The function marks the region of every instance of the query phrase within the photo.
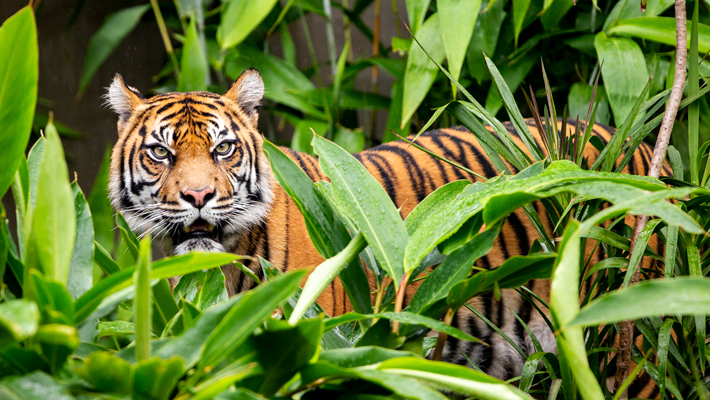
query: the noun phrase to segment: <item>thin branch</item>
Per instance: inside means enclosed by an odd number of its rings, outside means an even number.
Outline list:
[[[685,85],[687,58],[687,25],[685,0],[675,0],[676,38],[676,56],[674,80],[672,90],[662,122],[653,155],[650,169],[648,175],[657,178],[660,174],[676,116],[682,98]],[[621,330],[614,389],[618,389],[627,378],[630,367],[630,351],[633,338],[634,321],[624,321],[621,326]],[[631,244],[631,254],[641,231],[645,228],[648,221],[648,216],[642,214],[637,220]],[[640,267],[634,273],[630,283],[634,284],[639,282],[640,274]],[[625,391],[619,398],[627,399],[629,395]]]

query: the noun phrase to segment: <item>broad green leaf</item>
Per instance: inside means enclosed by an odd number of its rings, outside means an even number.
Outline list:
[[[298,110],[318,119],[326,120],[327,116],[322,110],[292,92],[292,90],[314,90],[315,86],[310,79],[293,66],[281,59],[270,54],[266,54],[260,49],[243,44],[235,51],[229,52],[225,64],[225,74],[236,81],[242,72],[249,68],[257,68],[268,90],[264,93],[265,98]],[[242,2],[248,2],[251,0],[238,0]]]
[[[351,239],[345,227],[337,220],[331,207],[308,175],[297,165],[295,161],[278,148],[269,142],[265,140],[263,148],[269,158],[275,178],[294,202],[303,216],[309,236],[315,247],[325,259],[333,257],[347,246]],[[340,272],[341,280],[355,310],[359,312],[369,312],[371,304],[367,277],[358,260],[354,259]]]
[[[648,74],[645,59],[639,46],[632,39],[608,37],[605,33],[601,32],[595,36],[595,46],[599,59],[603,61],[602,74],[604,81],[604,85],[617,126],[623,122],[633,107],[639,95],[643,90],[648,80]]]
[[[179,281],[174,290],[175,299],[183,298],[196,306],[202,311],[222,301],[227,300],[228,296],[224,283],[226,278],[219,267],[214,269],[206,271],[201,271],[181,276]]]
[[[430,61],[430,59],[418,44],[413,43],[408,56],[405,72],[404,79],[402,114],[400,126],[404,126],[412,117],[429,91],[433,83],[438,72],[438,67]],[[440,64],[443,60],[446,52],[441,44],[441,36],[439,26],[439,17],[435,13],[423,24],[416,34],[418,40],[427,52]]]
[[[430,194],[411,211],[405,220],[405,225],[409,234],[413,234],[424,220],[428,217],[430,213],[454,200],[471,182],[467,180],[458,180],[447,184],[440,187]]]
[[[217,373],[194,388],[195,395],[190,398],[194,400],[229,399],[248,400],[266,400],[266,398],[255,394],[247,389],[242,388],[234,392],[228,391],[231,387],[236,386],[235,383],[253,375],[261,372],[256,363],[252,363],[242,364],[239,360],[223,368]],[[235,393],[239,394],[235,397],[230,397],[230,395]]]
[[[710,314],[710,279],[693,277],[679,277],[644,281],[625,289],[613,291],[601,296],[586,306],[569,322],[569,326],[588,326],[613,323],[624,320],[629,320],[657,316],[679,314],[683,315]]]
[[[53,125],[49,124],[45,132],[46,136],[37,185],[37,198],[31,219],[31,228],[24,232],[29,236],[27,265],[41,270],[46,276],[63,284],[67,284],[70,264],[76,231],[76,217],[74,211],[74,198],[69,181],[68,171],[60,138]]]
[[[133,399],[167,400],[173,391],[179,379],[183,374],[183,360],[179,357],[172,357],[166,360],[154,357],[147,360],[143,360],[133,367],[131,373],[131,380],[133,383]]]
[[[99,243],[95,241],[94,244],[94,261],[106,275],[110,275],[120,271],[119,265],[115,262],[104,248]]]
[[[319,156],[319,163],[323,172],[331,179],[333,197],[339,205],[360,230],[381,266],[393,278],[395,287],[399,287],[399,282],[405,273],[415,268],[418,264],[405,270],[403,266],[404,251],[408,238],[407,230],[401,217],[388,195],[383,188],[359,161],[337,145],[320,137],[315,137],[313,142],[314,150]]]
[[[273,396],[294,374],[307,365],[319,348],[320,339],[323,333],[323,322],[322,317],[300,321],[297,325],[293,326],[284,321],[274,320],[267,321],[267,329],[260,334],[254,336],[253,340],[257,350],[257,359],[264,370],[265,378],[259,389],[259,393],[269,397]]]
[[[151,7],[147,4],[126,8],[108,16],[99,30],[94,33],[89,42],[84,68],[80,79],[79,88],[79,94],[85,90],[94,74],[115,49],[128,35],[136,26],[143,15]]]
[[[32,301],[21,299],[7,301],[7,302],[0,305],[0,347],[27,339],[35,334],[39,325],[40,314],[36,303]]]
[[[47,360],[51,372],[55,373],[63,368],[74,351],[77,349],[81,342],[77,330],[72,326],[61,324],[54,324],[50,323],[41,325],[32,339],[33,343],[39,344],[42,350],[42,354]]]
[[[531,399],[533,398],[513,386],[485,374],[463,366],[434,361],[415,358],[395,358],[382,362],[377,370],[412,378],[434,384],[456,392],[482,399]]]
[[[198,33],[195,20],[193,19],[189,26],[182,49],[182,53],[180,67],[181,72],[179,77],[177,90],[181,92],[202,91],[206,91],[210,71],[205,51],[202,47]],[[234,0],[229,4],[239,2]]]
[[[361,231],[351,241],[343,250],[334,256],[326,260],[314,269],[314,271],[310,274],[301,294],[289,318],[289,322],[294,324],[301,319],[323,291],[347,266],[357,259],[357,255],[366,247],[367,243]]]
[[[98,327],[99,334],[97,335],[100,337],[118,334],[126,335],[135,333],[135,324],[127,321],[116,320],[116,321],[103,322],[99,322]]]
[[[531,0],[512,0],[513,5],[514,29],[515,37],[514,35],[515,46],[517,49],[519,36],[530,4]]]
[[[0,396],[7,399],[38,400],[72,400],[75,398],[70,395],[68,390],[49,375],[41,371],[36,371],[32,373],[24,376],[11,376],[0,380]]]
[[[139,240],[130,228],[128,224],[122,214],[116,211],[116,224],[120,233],[120,235],[129,252],[133,259],[133,260],[137,261],[139,256]]]
[[[571,87],[568,96],[568,114],[572,119],[579,117],[580,120],[585,120],[588,112],[589,104],[593,91],[593,87],[581,82],[575,82]],[[599,98],[599,104],[596,115],[595,123],[608,124],[610,119],[609,103],[603,86],[599,86],[595,95],[595,103]]]
[[[242,300],[243,294],[238,294],[227,301],[218,304],[204,312],[195,322],[192,326],[185,330],[181,335],[171,339],[155,352],[156,356],[166,359],[175,355],[182,357],[185,362],[185,368],[188,369],[195,365],[204,350],[204,346],[207,339],[227,314],[236,304]]]
[[[74,206],[76,218],[76,236],[70,264],[68,280],[66,286],[73,299],[76,299],[87,291],[93,286],[92,265],[94,250],[94,230],[90,208],[77,182],[73,182],[71,186],[74,196]]]
[[[295,127],[294,134],[291,143],[291,149],[298,152],[301,152],[313,155],[313,149],[311,143],[313,136],[311,129],[316,132],[317,135],[324,136],[328,129],[328,123],[326,122],[315,120],[300,120]],[[272,169],[273,167],[273,161],[272,163]]]
[[[649,221],[645,228],[638,234],[637,240],[629,261],[629,265],[621,287],[626,288],[630,282],[634,273],[639,266],[645,249],[651,236],[652,236],[656,227],[662,221],[658,219],[654,219]]]
[[[481,85],[485,81],[490,80],[490,75],[487,70],[483,55],[490,57],[494,57],[504,20],[506,19],[507,13],[505,10],[506,2],[494,0],[484,0],[482,7],[487,11],[479,13],[470,43],[466,59],[466,63],[469,74]]]
[[[98,390],[102,392],[108,392],[128,394],[131,390],[130,385],[131,371],[131,367],[129,363],[117,356],[105,352],[97,351],[90,354],[82,364],[79,374]]]
[[[269,316],[278,305],[286,300],[296,289],[306,273],[302,270],[297,270],[275,278],[244,294],[241,300],[228,313],[207,339],[202,357],[199,362],[199,368],[212,367],[217,365],[241,345],[261,322]]]
[[[552,275],[550,297],[550,309],[556,327],[565,327],[577,315],[579,308],[579,279],[581,242],[580,237],[580,225],[576,220],[571,220],[564,233],[560,246],[560,254],[556,261]],[[582,328],[578,327],[566,327],[557,337],[558,348],[563,354],[565,363],[572,371],[577,387],[585,400],[600,400],[604,398],[598,383],[589,366]]]
[[[502,225],[497,223],[494,227],[476,235],[464,245],[447,256],[445,260],[432,271],[417,290],[408,307],[408,311],[419,312],[439,300],[447,297],[451,289],[462,281],[469,275],[476,260],[488,253],[492,247]]]
[[[172,323],[173,334],[177,336],[184,328],[182,321],[179,317],[174,321],[172,320],[179,311],[178,305],[171,289],[171,286],[167,279],[163,278],[158,281],[152,288],[152,330],[155,335],[162,335],[168,325]],[[226,290],[224,287],[224,279],[218,282],[224,292],[223,300],[227,300]],[[218,267],[217,269],[208,271],[204,274],[210,274],[217,270],[221,276],[221,271]],[[215,300],[211,296],[205,296],[206,299],[210,297],[210,301]],[[205,286],[210,285],[208,281]],[[210,289],[205,289],[206,293]]]
[[[403,323],[403,324],[420,325],[449,335],[458,339],[474,342],[480,342],[480,340],[452,326],[445,324],[441,321],[422,315],[405,311],[399,312],[386,312],[375,314],[368,314],[348,313],[338,317],[327,319],[325,327],[326,331],[334,328],[335,326],[349,322],[375,318],[382,318]]]
[[[361,346],[363,347],[348,348],[329,350],[322,352],[319,356],[319,361],[326,361],[345,368],[351,368],[369,365],[376,364],[389,359],[401,357],[411,357],[415,354],[405,351],[388,349],[375,346]]]
[[[361,129],[357,129],[353,130],[341,127],[338,127],[333,137],[333,141],[341,147],[350,153],[358,153],[364,149],[365,139],[364,131]]]
[[[639,5],[632,1],[623,1],[617,2],[607,17],[604,23],[603,30],[606,31],[614,24],[626,19],[641,17],[654,17],[659,15],[674,4],[674,0],[649,0],[646,2],[645,13]]]
[[[133,306],[134,316],[134,322],[136,334],[136,355],[139,362],[146,360],[150,357],[151,346],[150,342],[151,336],[151,320],[152,302],[150,286],[151,264],[151,241],[149,236],[140,241],[140,250],[136,272],[134,273],[135,299]]]
[[[550,277],[552,266],[556,255],[552,253],[539,253],[526,256],[514,256],[508,259],[498,267],[489,271],[478,272],[469,278],[453,285],[447,299],[447,304],[452,309],[457,309],[474,296],[493,291],[496,287],[500,289],[515,288],[523,285],[532,279],[546,279]]]
[[[412,33],[417,34],[419,29],[419,27],[422,23],[429,7],[430,0],[406,0],[407,14]]]
[[[676,42],[675,31],[675,18],[669,17],[642,17],[622,20],[611,26],[608,30],[609,35],[631,36],[675,46]],[[710,26],[703,24],[699,24],[698,29],[698,49],[699,53],[704,54],[710,51]],[[691,24],[688,20],[688,31],[689,33]]]
[[[461,70],[481,6],[481,0],[437,0],[437,7],[441,37],[448,62],[450,75],[458,81]]]
[[[67,325],[74,325],[74,317],[75,311],[71,296],[63,285],[58,282],[45,277],[35,269],[28,271],[28,277],[32,294],[43,316],[43,322],[48,323],[63,323]]]
[[[220,45],[223,50],[230,48],[242,42],[261,22],[266,17],[277,2],[277,0],[264,0],[260,1],[242,0],[229,0],[224,3],[222,10],[220,24],[217,30],[217,39]]]
[[[112,254],[115,246],[115,221],[113,216],[114,212],[109,199],[108,187],[109,181],[109,169],[111,150],[110,145],[106,150],[100,167],[93,184],[91,192],[87,198],[90,208],[94,229],[94,235],[96,240],[103,248],[108,255]]]
[[[38,78],[38,51],[36,25],[32,7],[27,6],[6,20],[0,28],[0,124],[3,128],[0,137],[0,148],[3,152],[0,158],[0,198],[4,195],[14,176],[29,140],[37,96]]]

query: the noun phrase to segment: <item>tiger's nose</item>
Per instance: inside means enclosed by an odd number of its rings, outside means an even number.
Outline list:
[[[203,189],[197,190],[188,189],[181,193],[182,199],[188,202],[193,206],[197,208],[202,208],[208,201],[214,197],[214,190],[208,187]]]

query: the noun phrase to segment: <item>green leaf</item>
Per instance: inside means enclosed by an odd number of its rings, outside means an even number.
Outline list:
[[[460,393],[482,399],[532,399],[531,397],[509,384],[467,367],[440,362],[414,358],[395,358],[382,362],[378,367],[378,371],[383,371],[424,381]]]
[[[676,42],[675,32],[676,28],[675,18],[671,17],[641,17],[622,20],[612,25],[607,31],[609,35],[631,36],[675,46]],[[703,24],[698,24],[698,49],[699,53],[704,54],[710,51],[710,26]],[[688,20],[688,31],[689,33],[691,24]]]
[[[357,255],[365,248],[367,244],[361,231],[351,241],[341,252],[323,262],[311,273],[295,306],[289,319],[290,323],[295,324],[298,320],[302,318],[323,291],[353,260],[357,260]]]
[[[37,371],[24,376],[10,376],[0,381],[0,396],[4,399],[41,400],[45,400],[49,399],[56,400],[72,400],[74,399],[65,388],[55,381],[52,377],[41,371]]]
[[[381,266],[393,278],[395,287],[399,287],[399,282],[404,274],[415,267],[404,270],[403,265],[404,251],[408,238],[407,230],[399,213],[384,189],[360,162],[340,147],[320,137],[315,137],[313,142],[314,150],[319,156],[319,163],[323,172],[331,179],[333,197],[339,205],[360,230]]]
[[[315,247],[322,256],[327,259],[333,257],[347,246],[351,239],[345,227],[337,219],[331,207],[308,175],[298,166],[294,160],[268,141],[264,141],[263,148],[269,158],[275,178],[294,202],[303,216],[309,236]],[[371,307],[370,290],[366,274],[356,258],[341,271],[341,280],[355,310],[359,312],[369,312]],[[309,137],[313,137],[312,132]]]
[[[74,198],[69,181],[68,171],[60,138],[53,125],[49,124],[45,132],[46,136],[42,157],[37,186],[37,197],[31,220],[32,229],[26,229],[25,234],[29,235],[26,266],[38,268],[48,277],[65,285],[68,279],[70,263],[76,232],[76,217],[74,211]]]
[[[333,137],[333,142],[334,142],[350,153],[358,153],[364,149],[365,139],[364,131],[361,129],[357,129],[353,130],[341,127],[338,127]]]
[[[375,346],[362,346],[362,347],[335,349],[322,352],[319,356],[319,361],[326,361],[345,368],[351,368],[369,365],[376,364],[389,359],[401,357],[411,357],[415,354],[405,351],[388,349]]]
[[[39,310],[37,304],[32,301],[21,299],[10,300],[0,305],[0,348],[10,344],[24,340],[34,335],[38,329],[40,316]]]
[[[83,363],[79,372],[80,375],[101,392],[108,392],[126,394],[130,393],[130,387],[131,367],[129,363],[117,356],[105,352],[97,351],[90,354]]]
[[[471,182],[467,180],[457,180],[459,181],[450,182],[440,187],[430,194],[411,211],[405,220],[405,225],[410,236],[433,211],[453,201]]]
[[[255,394],[247,389],[239,389],[235,392],[229,391],[230,387],[236,386],[235,383],[258,373],[261,371],[256,363],[243,364],[239,360],[223,368],[217,373],[194,388],[195,394],[191,399],[196,400],[227,399],[250,400],[266,400],[266,398]],[[238,393],[237,397],[231,397],[230,394]]]
[[[228,313],[207,339],[202,357],[199,362],[200,369],[217,365],[241,345],[261,322],[269,316],[277,306],[288,298],[296,289],[306,273],[302,270],[296,270],[275,278],[244,294],[241,300]]]
[[[94,250],[94,230],[90,208],[77,182],[73,182],[71,186],[74,196],[74,204],[76,219],[76,237],[70,263],[69,274],[66,287],[73,299],[76,299],[87,291],[93,286],[92,265]]]
[[[196,25],[196,21],[193,19],[188,28],[182,50],[180,69],[181,72],[179,77],[177,90],[180,92],[203,91],[207,89],[208,78],[210,71],[205,52],[201,44]],[[239,2],[235,0],[231,3]]]
[[[270,54],[265,54],[262,50],[244,44],[235,51],[228,53],[225,68],[226,75],[236,80],[242,72],[249,68],[257,68],[268,90],[264,94],[265,98],[298,110],[318,119],[326,120],[327,116],[322,110],[292,92],[292,90],[305,91],[316,89],[311,80],[295,67],[281,59]],[[250,0],[238,0],[242,2],[250,2]]]
[[[645,281],[621,290],[613,291],[601,296],[586,306],[569,322],[568,326],[588,326],[613,323],[618,321],[656,316],[679,314],[683,315],[710,314],[710,279],[691,277],[679,277],[660,280]]]
[[[623,122],[633,107],[639,95],[647,84],[648,76],[645,59],[639,46],[632,39],[608,37],[605,33],[601,32],[595,36],[595,46],[599,59],[603,61],[602,74],[606,91],[617,126]]]
[[[297,372],[308,364],[319,348],[320,339],[323,333],[323,321],[322,317],[313,319],[301,321],[293,327],[285,321],[271,320],[267,322],[267,329],[253,338],[257,351],[257,359],[264,370],[265,378],[259,389],[259,393],[271,397]]]
[[[174,355],[182,357],[185,362],[185,368],[188,369],[195,365],[204,349],[205,342],[227,314],[237,303],[241,301],[244,294],[238,294],[227,301],[218,304],[204,312],[195,322],[192,326],[185,330],[181,335],[170,340],[154,353],[157,356],[166,359]]]
[[[44,323],[63,323],[69,325],[74,325],[74,306],[72,299],[67,290],[63,285],[58,282],[45,277],[35,269],[28,271],[28,276],[31,287],[31,292],[43,316]]]
[[[516,92],[518,88],[534,66],[538,60],[534,57],[526,57],[523,59],[517,61],[511,65],[505,64],[499,66],[500,75],[501,75],[513,94]],[[495,116],[504,104],[501,100],[501,95],[496,85],[492,85],[488,92],[485,103],[485,109]]]
[[[172,393],[179,379],[183,374],[183,360],[178,357],[172,357],[166,360],[155,357],[140,362],[132,368],[131,379],[133,383],[133,398],[137,400],[167,400]]]
[[[539,253],[528,256],[514,256],[508,259],[501,265],[493,270],[475,273],[472,277],[453,285],[447,299],[448,306],[453,309],[457,309],[474,296],[493,291],[496,286],[500,289],[516,288],[534,279],[546,279],[550,277],[552,266],[556,255],[552,253]]]
[[[151,241],[149,236],[140,241],[140,250],[137,268],[134,277],[135,290],[134,313],[134,320],[136,335],[136,353],[138,362],[146,360],[150,357],[151,346],[150,342],[151,336],[151,317],[152,306],[150,285],[151,265]]]
[[[278,0],[264,0],[260,1],[242,0],[229,0],[223,5],[220,24],[217,29],[217,39],[222,49],[227,49],[239,44],[254,30],[269,13]]]
[[[659,15],[674,4],[674,0],[648,0],[646,3],[645,11],[632,1],[625,1],[616,3],[616,4],[607,17],[604,23],[603,29],[604,31],[608,30],[611,25],[622,20],[639,17],[654,17]]]
[[[29,139],[37,97],[38,77],[38,54],[37,35],[33,7],[27,6],[6,20],[0,28],[0,124],[3,128],[0,137],[0,144],[3,154],[0,158],[0,198],[4,195],[12,180],[22,158]]]
[[[458,80],[459,76],[466,54],[481,6],[481,0],[437,0],[437,6],[441,36],[449,66],[449,71],[454,80]]]
[[[113,335],[117,334],[126,335],[135,333],[135,324],[127,321],[116,320],[116,321],[103,322],[99,322],[98,327],[98,336],[101,337]]]
[[[126,8],[108,16],[101,27],[91,38],[87,49],[85,65],[80,79],[79,88],[79,93],[82,93],[86,88],[96,72],[103,63],[136,26],[143,15],[150,7],[148,4]]]
[[[443,61],[446,52],[441,44],[441,36],[439,26],[439,18],[435,13],[423,24],[416,34],[416,36],[421,46],[413,44],[409,53],[405,70],[403,94],[402,116],[400,124],[402,127],[410,120],[428,93],[433,83],[438,72],[438,68],[429,58],[422,48],[423,47],[439,64]]]
[[[100,167],[93,184],[91,192],[88,197],[88,201],[93,221],[95,239],[103,248],[107,254],[112,254],[115,246],[115,221],[113,216],[114,212],[109,199],[108,187],[109,183],[109,169],[111,150],[110,145],[106,150]]]
[[[540,21],[543,25],[546,31],[552,30],[556,29],[558,24],[574,4],[574,0],[545,0],[546,5],[544,8],[544,12],[540,18]]]
[[[137,238],[130,228],[128,224],[123,216],[120,212],[116,212],[116,224],[117,226],[124,244],[133,260],[137,261],[139,256],[139,242]]]
[[[405,324],[420,325],[449,335],[458,339],[474,342],[480,342],[480,340],[456,328],[446,324],[441,321],[422,315],[405,311],[399,312],[386,312],[375,314],[368,314],[348,313],[338,317],[327,319],[325,327],[326,331],[332,329],[336,326],[349,322],[375,318],[381,318],[400,322]]]
[[[489,252],[499,234],[502,224],[496,224],[492,228],[477,234],[464,245],[447,256],[445,260],[432,271],[417,290],[407,309],[412,312],[419,312],[439,300],[447,297],[451,289],[459,284],[469,275],[476,260]],[[495,271],[506,265],[504,264]]]
[[[181,276],[179,283],[175,286],[174,293],[176,299],[182,298],[198,307],[202,311],[220,302],[227,300],[228,296],[224,283],[226,278],[219,267],[205,272],[200,271]]]
[[[418,33],[419,27],[424,19],[427,11],[429,7],[430,0],[406,0],[406,4],[408,20],[411,25],[411,30],[414,34]]]
[[[180,310],[171,290],[171,286],[167,279],[162,278],[152,288],[152,297],[153,301],[152,314],[152,331],[157,335],[162,335],[175,316]],[[172,325],[173,333],[175,335],[179,334],[184,328],[182,320],[179,316]],[[223,280],[219,282],[225,292],[224,300],[228,299],[227,298]],[[220,272],[221,276],[220,268],[215,270]]]
[[[572,118],[578,117],[582,120],[586,119],[590,101],[593,91],[593,87],[582,82],[572,83],[568,97],[568,115]],[[597,123],[608,124],[610,120],[609,102],[606,96],[606,93],[603,86],[599,86],[595,95],[595,101],[599,100],[595,121]]]
[[[515,46],[517,49],[519,36],[522,29],[523,25],[531,0],[513,0],[514,31],[515,33],[514,39],[515,43]]]
[[[580,241],[580,224],[574,220],[570,220],[559,247],[560,254],[552,274],[550,297],[550,309],[556,327],[564,327],[574,318],[579,309],[579,280]],[[564,359],[564,364],[572,371],[576,385],[585,400],[599,400],[604,399],[601,389],[594,375],[590,369],[582,329],[578,327],[567,327],[557,337],[557,343]]]
[[[639,234],[634,248],[629,261],[629,265],[621,287],[626,288],[630,282],[634,273],[639,266],[645,249],[651,236],[653,235],[655,229],[661,221],[660,219],[654,219],[649,222]]]
[[[321,136],[325,135],[328,129],[328,123],[316,120],[300,120],[295,127],[295,129],[290,146],[292,150],[313,155],[313,149],[311,143],[313,136],[311,129]],[[264,146],[265,152],[266,150],[266,146]],[[272,161],[272,169],[274,168]]]

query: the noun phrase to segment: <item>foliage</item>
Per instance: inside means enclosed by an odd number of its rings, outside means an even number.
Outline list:
[[[238,71],[241,63],[262,62],[265,81],[276,89],[302,85],[306,91],[272,90],[272,112],[290,120],[302,115],[319,122],[334,140],[352,92],[353,70],[374,64],[405,70],[404,89],[411,70],[452,79],[434,84],[455,89],[463,99],[445,104],[433,120],[447,112],[475,134],[501,176],[489,180],[453,182],[430,194],[403,222],[382,188],[346,150],[323,137],[300,131],[299,145],[313,150],[330,182],[312,183],[277,146],[265,145],[276,176],[302,212],[315,247],[327,260],[311,274],[302,290],[297,287],[306,274],[302,269],[283,274],[261,259],[267,279],[252,290],[227,299],[220,266],[238,262],[239,255],[194,253],[152,261],[150,238],[136,239],[119,213],[114,220],[102,186],[86,198],[76,183],[70,182],[58,133],[51,119],[26,158],[19,149],[27,147],[37,83],[16,67],[3,69],[3,63],[37,68],[36,27],[29,6],[6,21],[0,30],[0,98],[28,102],[0,135],[4,179],[12,186],[19,229],[13,236],[0,207],[0,396],[15,398],[110,398],[169,399],[296,398],[443,399],[456,393],[485,399],[574,398],[599,399],[613,396],[606,384],[609,366],[616,361],[610,341],[617,321],[633,318],[642,339],[632,353],[637,366],[630,379],[643,372],[657,382],[663,397],[706,398],[706,319],[710,309],[706,235],[710,169],[702,164],[709,146],[700,139],[700,112],[710,87],[697,85],[701,68],[690,67],[689,92],[681,107],[690,107],[688,130],[682,132],[691,159],[671,149],[674,177],[664,181],[620,173],[638,146],[660,123],[668,92],[645,78],[637,93],[609,90],[620,71],[644,57],[637,42],[614,36],[612,29],[638,13],[634,8],[612,6],[606,18],[594,7],[570,11],[571,1],[512,1],[515,36],[538,25],[550,39],[565,35],[581,49],[593,42],[599,52],[624,50],[613,56],[628,63],[605,62],[601,72],[618,130],[607,144],[594,140],[581,124],[559,130],[549,77],[542,71],[546,101],[542,110],[532,100],[527,107],[544,130],[545,154],[535,147],[512,90],[518,86],[491,52],[470,54],[463,64],[479,63],[496,85],[500,101],[524,145],[518,147],[493,110],[472,97],[467,72],[449,71],[440,65],[445,56],[460,60],[461,42],[432,53],[427,45],[427,30],[441,23],[429,8],[454,6],[445,2],[408,1],[415,39],[408,48],[411,60],[417,50],[425,71],[388,59],[337,63],[332,91],[319,90],[288,60],[265,54],[253,45],[262,29],[300,18],[302,10],[328,15],[317,3],[305,1],[241,3],[231,0],[217,9],[236,22],[244,8],[252,9],[254,19],[237,26],[221,21],[216,32],[207,30],[192,3],[179,1],[178,20],[187,32],[179,69],[173,56],[167,70],[183,88],[209,87],[210,78],[195,51],[205,44],[214,75]],[[424,359],[435,343],[427,332],[469,341],[481,340],[451,325],[451,315],[474,298],[485,293],[500,296],[503,289],[516,289],[542,313],[549,311],[547,322],[557,339],[558,354],[545,353],[527,325],[537,352],[528,355],[520,377],[505,383],[472,368]],[[472,263],[489,252],[506,216],[522,208],[540,236],[528,254],[512,257],[491,271],[478,271]],[[314,302],[320,292],[339,274],[357,312],[329,318]],[[577,88],[586,119],[594,120],[602,111],[601,87]],[[641,270],[646,277],[664,278],[625,287],[644,254],[664,262],[664,271]],[[499,0],[478,18],[473,35],[502,23],[505,0]],[[633,251],[625,216],[641,214],[654,217]],[[571,11],[582,24],[605,27],[597,36],[555,29]],[[549,305],[523,286],[531,279],[552,279]],[[363,253],[378,283],[374,305],[357,256]],[[696,2],[690,49],[706,47]],[[530,203],[542,201],[557,230],[545,231]],[[583,250],[587,244],[602,246],[607,258],[591,266]],[[401,294],[415,280],[424,280],[411,303],[402,310]],[[365,30],[359,15],[369,3],[357,1],[348,15],[355,27]],[[532,36],[514,51],[523,60],[543,38]],[[580,155],[588,143],[598,147],[601,155],[590,167]],[[666,244],[663,256],[644,245],[653,232]],[[647,15],[662,15],[666,4],[648,1]],[[653,52],[650,63],[658,66],[669,55]],[[621,31],[650,39],[661,37],[629,29]],[[181,276],[173,292],[166,278]],[[104,167],[96,181],[105,186],[107,171]],[[207,32],[219,38],[219,49],[211,44]],[[425,97],[435,99],[444,91],[433,89]],[[407,105],[428,116],[417,101]],[[700,64],[697,52],[691,53],[691,66]],[[502,34],[499,43],[520,41]],[[102,274],[93,274],[88,264],[97,265]],[[7,42],[27,43],[18,50]],[[473,17],[460,14],[466,25]],[[513,176],[508,164],[521,171]],[[683,159],[689,169],[686,183]],[[431,273],[424,268],[439,264]]]

